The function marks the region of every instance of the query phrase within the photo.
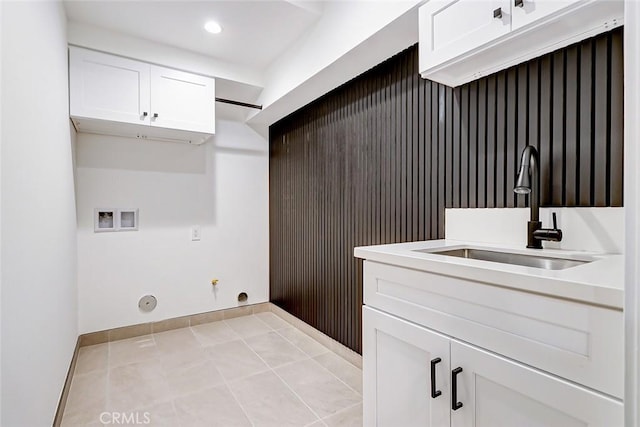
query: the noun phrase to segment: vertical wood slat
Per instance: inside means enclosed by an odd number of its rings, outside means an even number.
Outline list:
[[[592,142],[593,168],[593,195],[594,199],[592,203],[596,206],[606,206],[606,202],[607,164],[608,160],[607,143],[603,144],[599,142],[609,140],[607,133],[607,82],[609,77],[607,74],[607,61],[602,59],[607,57],[608,53],[608,48],[607,37],[600,37],[595,39],[595,72],[593,88],[594,104],[594,124],[593,122],[594,133]]]
[[[611,32],[610,61],[610,71],[609,75],[610,87],[610,111],[607,113],[611,120],[610,127],[610,134],[611,142],[610,146],[611,166],[610,186],[609,188],[611,196],[609,203],[612,206],[623,206],[623,127],[623,103],[618,101],[623,99],[623,56],[618,53],[623,51],[623,37],[622,32]]]
[[[468,167],[468,174],[469,180],[468,189],[469,195],[468,197],[469,201],[468,208],[474,208],[478,207],[477,201],[478,163],[478,81],[469,83],[469,147],[468,156],[469,160]]]
[[[593,136],[592,121],[593,98],[592,95],[592,84],[593,40],[589,39],[580,43],[579,47],[580,63],[579,86],[579,107],[580,111],[579,116],[579,141],[578,145],[579,153],[580,174],[578,182],[579,194],[578,205],[591,205],[592,201],[591,197],[592,179],[592,163],[591,140]]]
[[[565,102],[565,151],[563,157],[565,161],[563,170],[564,178],[565,197],[562,203],[571,206],[576,205],[578,198],[577,186],[579,181],[578,168],[578,164],[579,152],[577,148],[578,122],[578,86],[577,81],[579,67],[578,62],[578,46],[573,46],[566,51],[566,65],[564,85],[566,91]]]
[[[486,185],[485,198],[487,207],[496,206],[498,197],[497,192],[496,161],[496,141],[497,137],[496,116],[497,105],[496,94],[497,90],[496,85],[496,77],[491,75],[488,79],[486,105],[487,105],[486,128],[485,135],[486,133]]]
[[[504,207],[510,208],[515,207],[516,195],[510,190],[514,187],[518,164],[518,154],[516,145],[517,135],[517,107],[516,103],[517,97],[516,71],[514,67],[504,72],[506,81],[506,147],[505,151],[506,161],[506,204]]]
[[[528,107],[528,80],[529,64],[525,63],[517,66],[516,79],[516,109],[517,119],[516,132],[517,138],[514,150],[515,157],[514,162],[517,166],[520,161],[520,155],[522,151],[530,142],[528,138],[529,112]],[[528,196],[516,196],[515,207],[524,207],[528,200]],[[509,187],[511,190],[513,187]]]
[[[452,115],[452,137],[453,141],[452,154],[452,202],[451,207],[460,208],[461,182],[462,175],[461,172],[462,155],[461,150],[461,138],[462,126],[460,125],[461,103],[461,91],[459,87],[453,90]]]
[[[469,140],[469,116],[470,102],[469,85],[465,85],[460,89],[461,95],[461,150],[460,167],[461,171],[460,194],[461,201],[460,208],[466,208],[470,207],[469,202],[469,169],[470,165]]]
[[[495,202],[495,207],[504,208],[506,205],[507,192],[511,196],[511,191],[507,190],[506,179],[508,172],[506,168],[506,151],[505,147],[506,143],[507,128],[506,123],[506,86],[505,73],[498,73],[496,84],[496,118],[495,129],[496,145],[495,143],[496,156],[495,171],[496,169]]]
[[[412,47],[270,127],[270,295],[273,302],[356,351],[361,351],[362,262],[352,258],[353,246],[443,238],[445,207],[503,207],[526,206],[527,199],[512,192],[521,150],[527,144],[538,146],[541,156],[542,205],[591,206],[622,206],[622,29],[608,33],[454,89],[419,78],[417,71],[417,47]]]
[[[566,88],[565,83],[565,51],[558,51],[553,54],[552,85],[552,95],[551,106],[552,110],[550,146],[550,175],[546,180],[548,183],[546,187],[550,190],[551,200],[546,203],[555,206],[562,206],[565,183],[563,179],[565,158],[563,154],[565,142],[564,136],[565,126],[565,92]]]
[[[486,208],[486,193],[488,188],[486,168],[487,170],[487,143],[486,139],[487,135],[487,87],[488,79],[481,79],[478,83],[478,96],[477,107],[478,111],[477,120],[477,178],[476,182],[477,190],[476,196],[477,200],[477,208]]]
[[[431,138],[429,142],[430,149],[429,158],[431,195],[429,215],[430,221],[430,226],[429,239],[434,239],[436,235],[438,226],[437,221],[438,195],[438,179],[437,175],[438,171],[438,128],[439,110],[438,106],[439,94],[439,85],[432,82],[431,87]]]

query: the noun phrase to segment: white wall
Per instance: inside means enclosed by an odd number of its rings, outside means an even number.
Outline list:
[[[60,2],[4,2],[2,6],[2,72],[1,223],[1,290],[2,382],[1,386],[2,426],[51,426],[77,338],[76,238],[76,228],[72,157],[68,117],[66,21]]]
[[[624,165],[624,201],[626,213],[625,220],[625,304],[624,308],[625,326],[625,427],[637,427],[640,421],[640,268],[638,261],[640,254],[640,182],[640,149],[637,144],[640,139],[640,122],[638,118],[640,111],[640,58],[637,54],[640,50],[640,4],[635,0],[625,0],[624,56],[625,60],[624,78],[625,84],[624,124],[625,128]]]
[[[83,134],[78,134],[77,157],[78,270],[80,320],[80,333],[88,332],[238,306],[238,292],[248,292],[249,303],[268,302],[268,142],[242,123],[218,120],[215,138],[202,146]],[[94,208],[139,208],[139,231],[107,233],[94,233],[93,216]],[[138,299],[147,292],[158,297],[158,306],[153,312],[143,313],[138,308]],[[194,224],[201,227],[202,241],[191,241],[191,228]],[[210,282],[213,277],[221,280],[215,289]]]
[[[1,174],[2,155],[1,157],[2,149],[2,98],[2,57],[3,59],[2,50],[2,34],[3,32],[0,28],[0,190],[1,188]],[[2,373],[2,350],[1,332],[0,334],[0,424],[2,419],[2,402],[1,395]],[[2,258],[1,253],[1,243],[0,245],[0,333],[1,331],[1,321],[2,317],[1,312],[2,300],[1,296],[2,292],[2,273],[1,262]],[[0,1],[0,25],[2,22],[2,17],[3,3]],[[0,199],[0,223],[1,225],[2,211],[1,196]],[[2,227],[0,225],[0,243],[2,240],[2,235],[1,231]]]
[[[563,232],[562,242],[543,241],[544,249],[559,249],[575,251],[587,251],[599,253],[620,254],[624,253],[624,226],[625,208],[599,207],[565,207],[561,208],[540,208],[540,219],[544,228],[552,228],[552,213],[556,213],[558,226]],[[445,235],[446,239],[525,247],[527,243],[527,233],[526,224],[530,217],[530,209],[524,208],[446,208]]]

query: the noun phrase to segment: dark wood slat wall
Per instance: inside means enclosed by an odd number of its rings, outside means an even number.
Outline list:
[[[417,46],[413,46],[270,127],[270,295],[271,301],[359,353],[361,348],[362,261],[353,258],[354,246],[444,238],[444,207],[527,207],[528,199],[512,192],[520,154],[527,144],[537,145],[541,156],[541,201],[543,206],[622,206],[623,101],[622,96],[622,28],[596,37],[454,89],[418,77]]]

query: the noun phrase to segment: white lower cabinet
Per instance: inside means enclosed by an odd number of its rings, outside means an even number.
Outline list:
[[[451,369],[462,368],[462,372],[456,376],[457,388],[457,400],[463,404],[462,408],[451,413],[451,426],[460,427],[474,426],[481,427],[501,427],[524,426],[532,427],[623,426],[623,407],[620,401],[527,366],[470,345],[451,339]]]
[[[449,339],[444,336],[368,307],[363,307],[363,354],[364,426],[410,427],[415,426],[440,426],[449,425],[450,416],[449,401]],[[432,365],[435,376],[431,375]]]
[[[363,326],[364,426],[407,426],[502,427],[525,426],[530,427],[623,426],[623,407],[621,401],[479,348],[367,306],[363,307]]]

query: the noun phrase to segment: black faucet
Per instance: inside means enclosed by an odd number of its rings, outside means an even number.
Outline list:
[[[517,178],[516,184],[513,190],[518,194],[530,194],[530,219],[527,226],[527,248],[542,249],[542,240],[555,241],[562,241],[562,231],[557,228],[556,212],[553,213],[553,229],[543,229],[539,218],[540,179],[538,170],[539,156],[535,146],[528,145],[522,153],[520,169]]]

